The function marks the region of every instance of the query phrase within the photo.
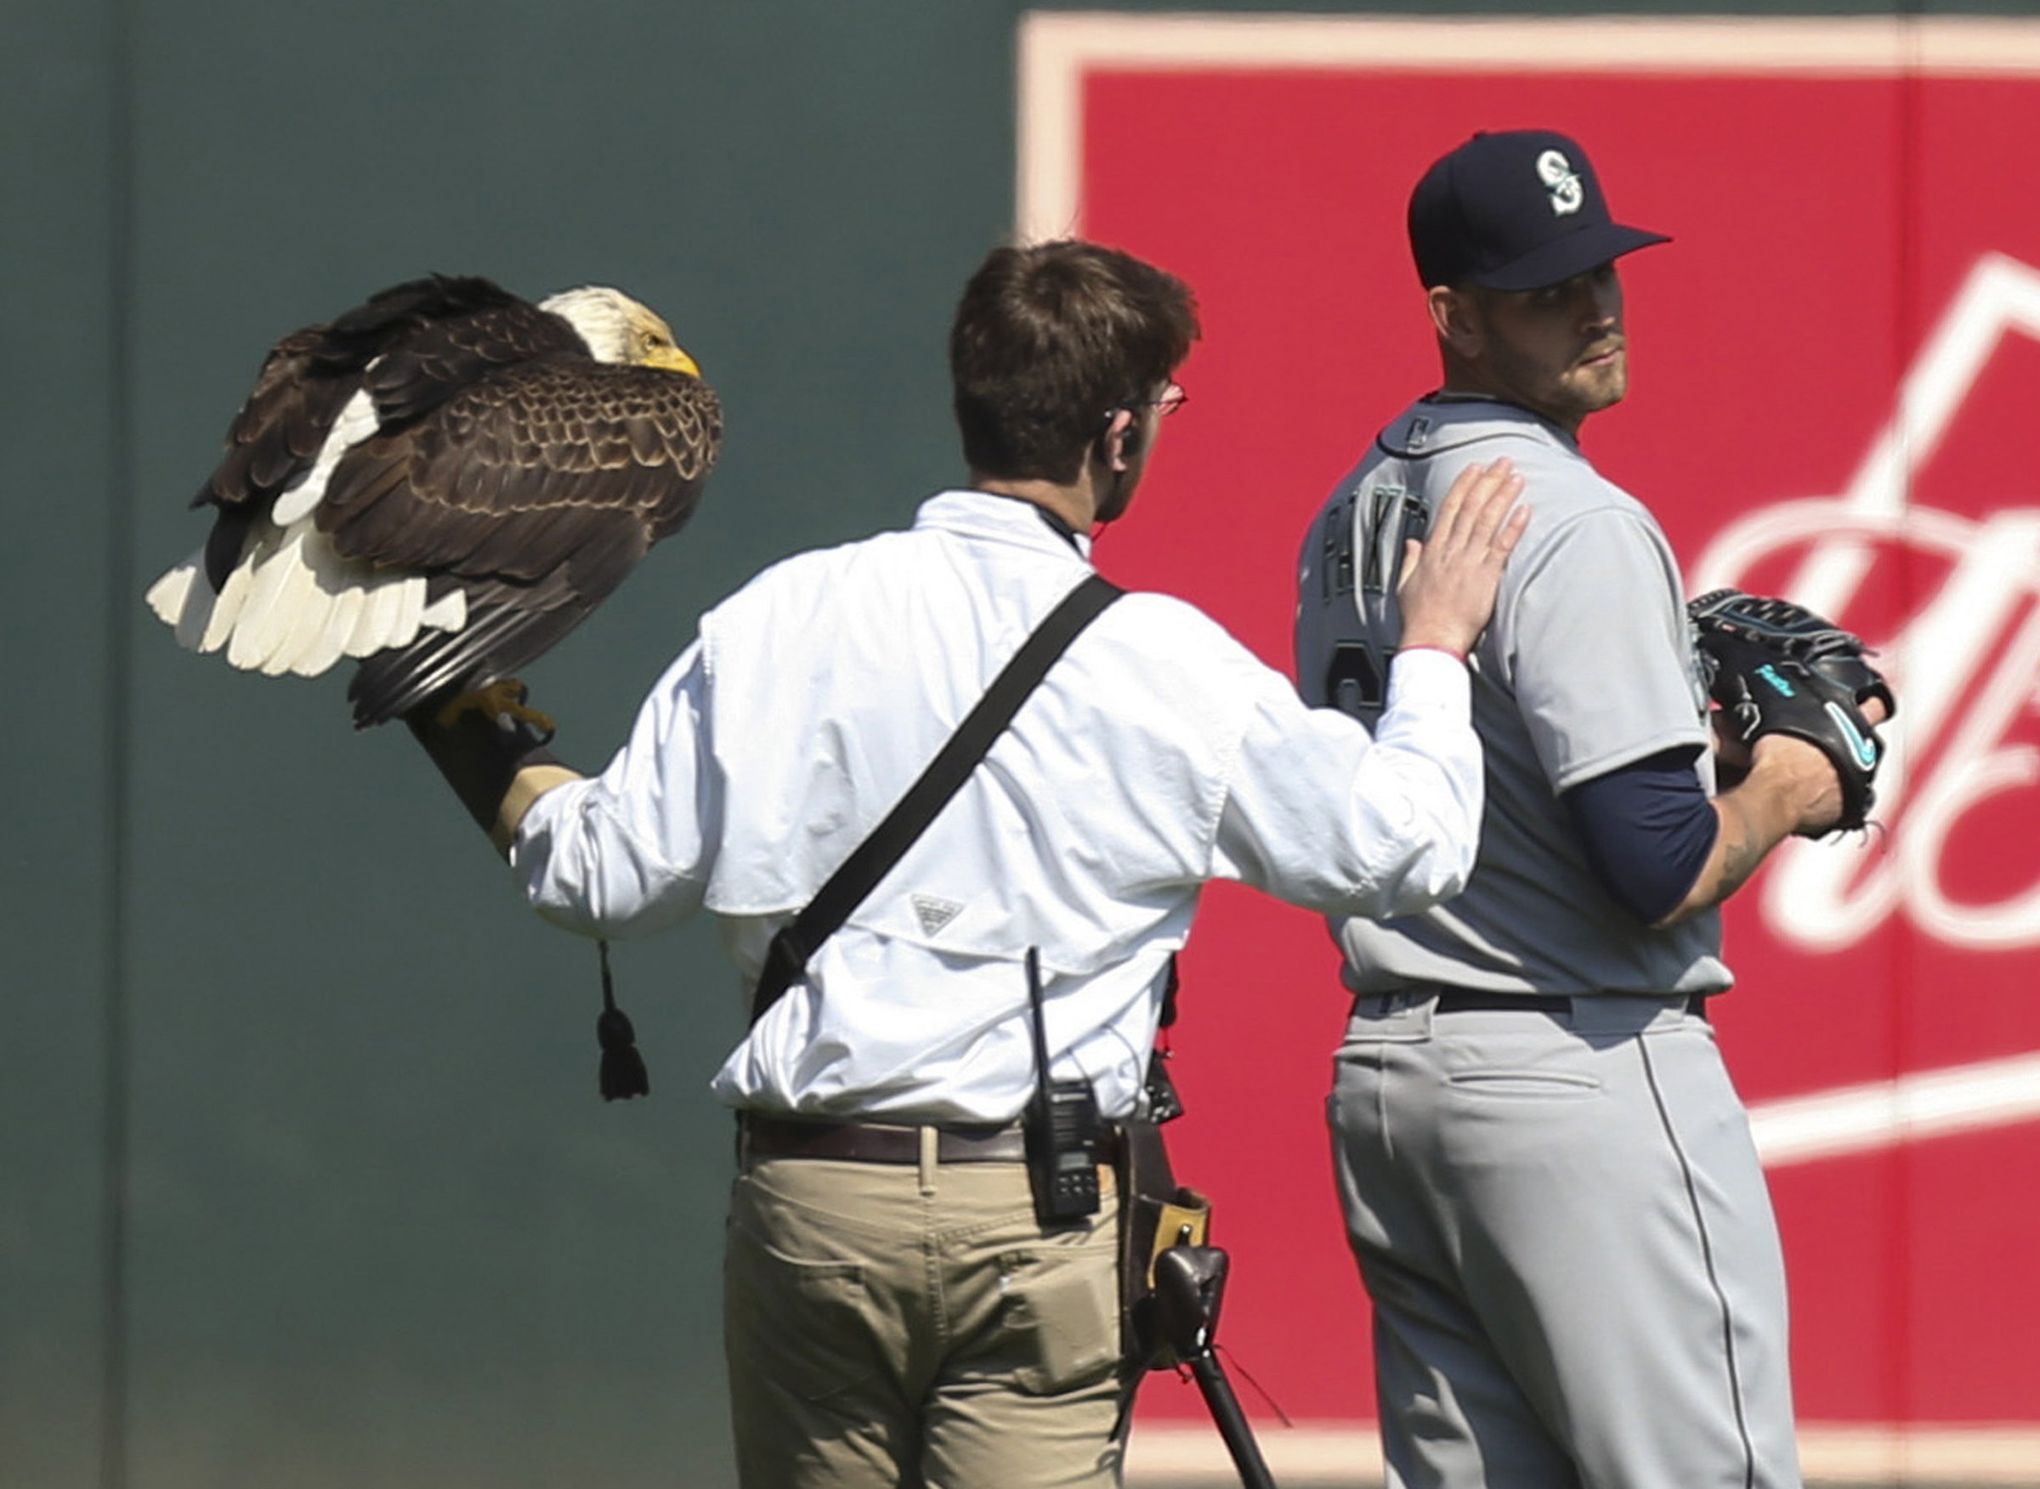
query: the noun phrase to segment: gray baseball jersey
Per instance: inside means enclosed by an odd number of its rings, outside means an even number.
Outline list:
[[[1521,408],[1473,396],[1436,394],[1420,400],[1388,426],[1312,523],[1301,557],[1296,642],[1299,687],[1309,703],[1341,707],[1374,727],[1400,632],[1396,582],[1404,537],[1420,537],[1431,513],[1465,465],[1508,456],[1525,479],[1531,524],[1507,567],[1493,620],[1474,652],[1473,720],[1485,749],[1487,805],[1477,869],[1465,893],[1428,913],[1385,921],[1353,919],[1335,923],[1350,987],[1362,993],[1426,983],[1519,993],[1713,993],[1733,980],[1719,956],[1719,912],[1709,909],[1667,930],[1652,930],[1608,894],[1586,860],[1560,793],[1615,768],[1674,747],[1696,747],[1695,770],[1710,795],[1714,786],[1704,686],[1687,621],[1680,575],[1663,531],[1645,507],[1592,469],[1568,434]]]

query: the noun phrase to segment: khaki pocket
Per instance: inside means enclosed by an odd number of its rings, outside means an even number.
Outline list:
[[[1013,1379],[1022,1391],[1037,1395],[1052,1395],[1090,1385],[1116,1371],[1120,1357],[1116,1247],[1109,1245],[1013,1251],[999,1257],[1003,1325],[1016,1366]]]
[[[800,1259],[777,1250],[735,1222],[727,1228],[724,1265],[726,1345],[733,1394],[740,1399],[768,1384],[808,1401],[819,1401],[851,1387],[875,1374],[885,1350],[874,1332],[864,1267],[852,1261]]]

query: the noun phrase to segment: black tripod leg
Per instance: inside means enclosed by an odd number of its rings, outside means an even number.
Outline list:
[[[1175,1246],[1165,1250],[1155,1259],[1155,1306],[1161,1332],[1176,1357],[1190,1367],[1246,1489],[1275,1489],[1273,1480],[1213,1346],[1229,1263],[1225,1251],[1210,1247]]]
[[[1203,1394],[1216,1426],[1234,1462],[1245,1489],[1275,1489],[1275,1484],[1223,1367],[1215,1355],[1207,1351],[1187,1361]]]

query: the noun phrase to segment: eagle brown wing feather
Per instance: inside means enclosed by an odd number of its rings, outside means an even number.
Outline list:
[[[354,388],[351,374],[322,367],[318,355],[328,328],[314,325],[285,336],[268,354],[252,390],[230,426],[222,458],[192,501],[193,508],[213,503],[228,507],[260,500],[264,506],[310,471],[331,428]]]
[[[370,656],[358,668],[348,690],[357,726],[364,727],[393,719],[456,687],[478,687],[521,670],[574,628],[585,615],[578,592],[563,571],[531,586],[491,583],[470,588],[468,624],[459,632],[427,631],[411,646]]]
[[[357,723],[382,722],[452,683],[475,686],[520,668],[564,635],[616,587],[654,542],[676,530],[690,516],[719,448],[722,416],[709,385],[683,374],[562,357],[510,367],[452,395],[430,414],[354,446],[336,469],[315,518],[342,556],[450,578],[467,592],[470,621],[461,633],[430,635],[409,647],[368,661],[356,679]]]
[[[379,422],[386,426],[414,419],[438,407],[468,385],[513,365],[556,356],[587,357],[586,344],[563,318],[505,294],[504,303],[486,306],[464,315],[427,324],[369,370],[361,382],[375,404]]]
[[[373,437],[352,449],[334,472],[316,519],[343,556],[411,570],[446,568],[475,577],[514,571],[474,557],[486,540],[496,556],[506,541],[521,547],[518,577],[532,577],[553,567],[573,543],[570,526],[535,521],[564,513],[628,512],[653,535],[664,536],[690,515],[720,445],[720,412],[712,389],[698,379],[661,371],[563,359],[513,368],[453,396],[434,416]]]
[[[264,515],[275,498],[308,475],[343,408],[374,362],[372,378],[392,384],[391,402],[424,408],[444,397],[443,380],[474,377],[489,366],[476,349],[524,345],[550,352],[585,348],[564,320],[540,311],[484,278],[432,276],[391,287],[332,321],[305,327],[283,338],[266,357],[253,389],[231,424],[221,460],[192,501],[192,506],[255,507]],[[422,366],[416,368],[407,352],[415,346]]]

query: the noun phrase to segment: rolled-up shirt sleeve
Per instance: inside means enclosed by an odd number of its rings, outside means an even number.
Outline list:
[[[1333,709],[1308,709],[1286,685],[1261,689],[1250,712],[1218,827],[1214,872],[1323,913],[1382,917],[1414,913],[1460,892],[1473,872],[1483,800],[1482,758],[1470,718],[1470,682],[1464,665],[1443,653],[1418,650],[1398,655],[1392,667],[1386,708],[1371,740],[1361,723]]]
[[[721,809],[707,735],[707,664],[699,640],[670,667],[643,704],[628,741],[599,777],[565,783],[539,797],[524,817],[512,846],[511,863],[529,902],[545,919],[582,934],[616,937],[647,933],[669,925],[700,908]]]

